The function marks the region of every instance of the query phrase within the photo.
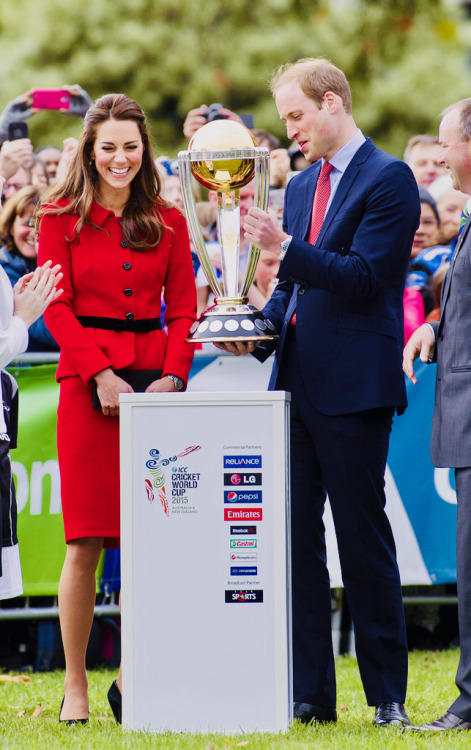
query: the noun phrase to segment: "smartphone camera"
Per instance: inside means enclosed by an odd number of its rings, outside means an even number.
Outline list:
[[[28,128],[27,124],[23,121],[9,123],[8,128],[8,140],[11,141],[26,138],[28,138]]]

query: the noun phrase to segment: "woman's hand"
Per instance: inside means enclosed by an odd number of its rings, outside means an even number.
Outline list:
[[[32,325],[44,312],[50,303],[62,294],[63,289],[57,289],[57,285],[61,280],[63,275],[60,271],[60,265],[52,266],[52,262],[48,261],[42,266],[38,266],[34,272],[25,275],[16,283],[13,289],[14,295],[14,315],[22,318],[28,327]]]
[[[166,376],[154,381],[150,384],[146,390],[146,393],[159,392],[177,392],[174,381]]]
[[[134,393],[133,388],[125,381],[116,375],[111,368],[106,368],[93,376],[97,386],[97,394],[102,407],[102,413],[106,416],[119,416],[119,393]]]

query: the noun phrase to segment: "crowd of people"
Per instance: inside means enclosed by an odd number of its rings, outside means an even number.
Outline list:
[[[425,134],[411,137],[405,149],[404,160],[410,167],[419,186],[421,201],[421,221],[414,238],[404,294],[404,333],[406,343],[414,330],[427,320],[438,319],[441,284],[457,240],[462,215],[468,196],[454,189],[444,167],[440,162],[440,147],[437,136]],[[8,140],[9,126],[17,121],[22,122],[36,113],[28,102],[32,92],[27,92],[6,107],[0,118],[0,174],[5,180],[1,196],[2,212],[0,219],[0,263],[6,271],[13,285],[21,275],[37,266],[37,240],[35,236],[33,214],[43,195],[66,175],[78,146],[76,138],[66,138],[62,147],[38,145],[35,149],[29,137]],[[295,140],[286,148],[282,148],[280,141],[267,131],[253,129],[258,144],[270,150],[270,208],[276,211],[281,223],[286,185],[293,175],[307,167],[308,163]],[[202,196],[201,186],[195,181],[194,188],[198,216],[209,255],[219,278],[221,270],[221,253],[218,238],[216,194],[211,191]],[[249,303],[260,309],[266,304],[276,284],[279,265],[277,258],[262,252],[253,281],[248,293]],[[183,212],[184,208],[177,157],[159,156],[155,161],[162,181],[163,197]],[[191,248],[198,304],[198,316],[215,301],[196,252]],[[241,240],[239,269],[244,271],[250,244],[245,237],[243,224],[248,211],[254,204],[254,189],[251,183],[240,191],[240,216]],[[60,350],[41,317],[30,329],[28,352]],[[63,87],[71,93],[72,105],[66,113],[84,116],[91,103],[90,97],[79,85]],[[207,104],[188,112],[183,129],[184,135],[190,140],[196,131],[207,122]],[[239,115],[223,107],[218,109],[218,116],[242,122]]]
[[[270,132],[253,131],[258,143],[270,150],[270,211],[255,207],[253,183],[240,189],[241,271],[251,242],[262,250],[248,301],[266,312],[281,335],[270,387],[291,391],[294,717],[305,723],[337,721],[335,673],[331,639],[330,598],[322,517],[328,491],[336,529],[345,588],[354,621],[358,661],[368,704],[374,707],[376,726],[406,725],[407,643],[394,541],[385,511],[384,474],[393,414],[403,412],[407,403],[400,357],[402,346],[424,322],[440,319],[440,288],[459,239],[468,194],[460,192],[461,183],[448,177],[438,138],[426,134],[411,138],[401,161],[377,149],[355,125],[348,82],[340,69],[319,57],[282,67],[272,80],[272,93],[292,144],[286,150]],[[122,94],[105,95],[93,103],[80,86],[67,86],[71,104],[64,113],[85,118],[81,139],[66,139],[63,149],[47,146],[35,148],[27,136],[12,138],[13,126],[35,114],[29,91],[8,105],[0,117],[0,176],[4,180],[0,218],[1,365],[23,350],[60,352],[57,378],[60,384],[57,437],[67,551],[59,589],[60,622],[66,661],[65,689],[58,720],[70,724],[87,722],[89,714],[85,654],[94,612],[96,567],[103,547],[119,546],[118,414],[120,392],[177,392],[185,389],[194,349],[184,341],[197,315],[213,303],[210,287],[188,238],[176,158],[153,155],[145,114],[137,103]],[[198,216],[216,274],[221,270],[215,194],[203,196],[195,182]],[[11,475],[5,472],[16,429],[4,416],[2,446],[2,515],[15,518]],[[218,345],[236,356],[251,353],[262,361],[273,351],[273,345],[240,342]],[[209,120],[207,105],[189,111],[183,129],[188,140]],[[107,694],[116,721],[121,722],[121,672]],[[12,381],[2,370],[3,415],[9,414],[16,390]],[[97,452],[111,469],[104,480],[97,471]],[[16,546],[14,528],[2,534],[4,548]],[[213,104],[222,118],[242,121],[236,113]],[[457,717],[467,725],[471,705]],[[316,345],[312,345],[313,320],[316,324]],[[3,297],[6,277],[12,291]]]

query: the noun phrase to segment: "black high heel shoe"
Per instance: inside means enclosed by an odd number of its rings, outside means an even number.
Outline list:
[[[115,681],[114,680],[110,687],[107,695],[109,703],[115,719],[118,724],[122,724],[122,695]]]
[[[83,725],[87,724],[89,720],[88,718],[74,719],[61,719],[61,714],[65,698],[65,695],[62,700],[59,715],[59,723],[63,723],[68,726],[76,725],[79,724],[83,724]]]

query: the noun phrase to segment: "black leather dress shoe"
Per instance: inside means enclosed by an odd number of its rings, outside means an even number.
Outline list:
[[[335,708],[317,705],[301,702],[295,702],[293,714],[294,718],[300,720],[303,724],[337,722],[337,713]]]
[[[116,681],[113,681],[110,687],[107,695],[109,703],[115,719],[118,724],[122,724],[122,695],[117,685]]]
[[[463,719],[447,711],[442,717],[430,723],[422,725],[412,725],[407,727],[408,731],[429,733],[446,732],[457,731],[455,732],[467,731],[471,730],[471,722]]]
[[[404,704],[396,702],[383,702],[376,707],[373,723],[374,725],[383,727],[392,726],[400,726],[410,725],[410,720],[405,710]]]

